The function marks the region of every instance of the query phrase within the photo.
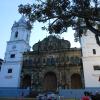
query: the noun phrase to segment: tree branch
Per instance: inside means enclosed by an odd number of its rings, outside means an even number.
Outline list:
[[[85,19],[86,24],[87,28],[95,34],[99,36],[100,36],[100,31],[96,29],[92,26],[88,20],[89,19]]]

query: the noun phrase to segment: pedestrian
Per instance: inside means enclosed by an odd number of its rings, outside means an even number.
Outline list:
[[[95,95],[95,100],[100,100],[100,93],[97,91]]]
[[[84,92],[84,95],[81,100],[90,100],[90,98],[87,92]]]
[[[23,100],[24,96],[24,92],[22,90],[21,95],[21,96],[20,100]]]
[[[92,92],[90,95],[91,100],[96,100],[95,96]]]

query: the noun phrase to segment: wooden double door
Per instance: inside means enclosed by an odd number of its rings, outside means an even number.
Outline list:
[[[47,72],[44,77],[43,85],[44,87],[44,91],[56,91],[57,89],[57,78],[55,73],[51,72]]]

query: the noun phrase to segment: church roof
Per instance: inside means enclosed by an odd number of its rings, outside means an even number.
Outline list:
[[[17,23],[16,20],[12,27],[24,27],[29,29],[31,26],[30,22],[26,20],[25,16],[22,16]]]
[[[69,41],[67,40],[61,39],[56,36],[52,35],[49,35],[49,36],[45,38],[41,41],[40,41],[37,43],[33,45],[33,51],[44,51],[57,50],[67,49],[70,48],[71,45]]]

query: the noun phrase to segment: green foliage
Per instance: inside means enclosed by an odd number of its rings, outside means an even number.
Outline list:
[[[26,14],[27,15],[31,13],[32,9],[31,5],[27,4],[28,5],[21,5],[23,4],[19,5],[19,9],[18,10],[20,14]]]
[[[84,33],[83,29],[84,30],[88,29],[90,30],[95,34],[100,35],[100,30],[97,29],[93,26],[99,23],[100,25],[100,4],[99,0],[37,0],[37,1],[36,5],[35,3],[31,5],[30,4],[24,5],[21,4],[18,9],[20,14],[23,14],[27,16],[27,17],[32,23],[36,21],[42,22],[44,23],[48,21],[49,19],[49,23],[48,28],[41,28],[48,30],[50,33],[51,34],[53,33],[60,34],[66,31],[68,27],[71,27],[76,30],[77,36],[82,36],[80,35]]]

